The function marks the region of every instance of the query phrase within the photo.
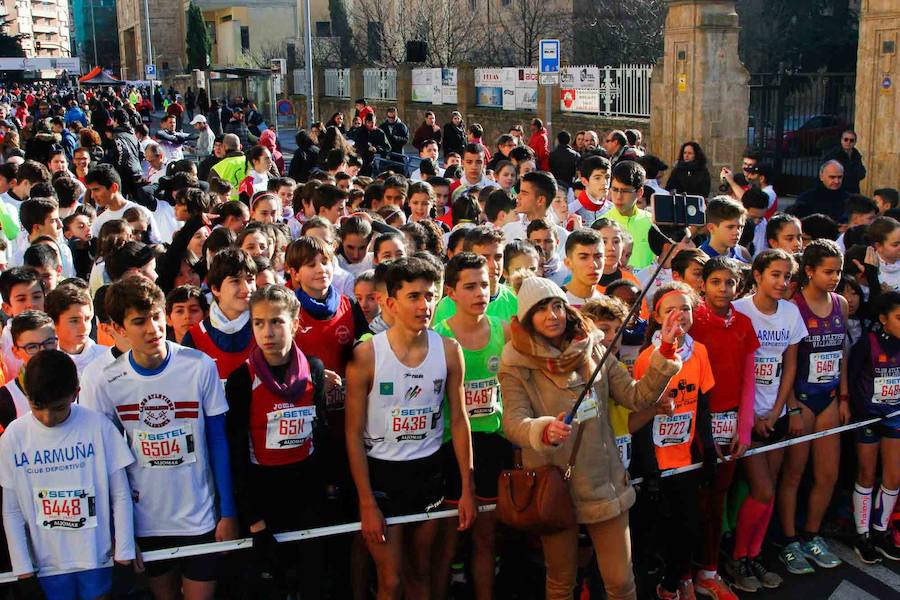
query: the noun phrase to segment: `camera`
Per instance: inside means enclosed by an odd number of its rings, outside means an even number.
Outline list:
[[[705,198],[697,195],[674,194],[676,195],[653,193],[650,201],[655,223],[661,225],[690,226],[703,226],[705,222]]]

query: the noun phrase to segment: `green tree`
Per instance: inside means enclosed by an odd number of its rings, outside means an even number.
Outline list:
[[[347,9],[344,0],[329,0],[328,4],[332,25],[332,36],[339,38],[340,56],[340,62],[342,66],[348,66],[355,62],[355,54],[353,44],[353,39]]]
[[[29,36],[22,34],[12,36],[5,33],[0,33],[0,57],[25,57],[25,53],[22,47],[21,40]],[[3,31],[11,23],[11,19],[5,19],[0,22],[0,31]]]
[[[188,69],[206,70],[209,65],[209,57],[212,49],[212,45],[206,25],[200,7],[195,3],[191,1],[187,14],[187,29],[186,38]]]

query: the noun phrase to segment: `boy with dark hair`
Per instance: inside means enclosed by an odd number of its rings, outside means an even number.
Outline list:
[[[225,381],[232,371],[246,360],[253,346],[252,326],[249,316],[249,299],[255,288],[256,264],[247,252],[239,248],[228,247],[215,254],[207,274],[207,283],[214,299],[210,307],[208,317],[192,327],[183,338],[181,345],[197,349],[214,359],[221,381]]]
[[[499,473],[512,463],[512,448],[501,432],[502,402],[497,374],[504,345],[509,338],[508,325],[499,319],[485,314],[488,305],[489,279],[486,258],[469,252],[462,252],[449,261],[445,270],[444,285],[457,307],[456,315],[434,325],[434,331],[447,338],[457,340],[462,349],[465,366],[463,387],[466,412],[470,421],[474,462],[475,497],[480,503],[497,502]],[[488,598],[493,596],[494,573],[494,538],[496,522],[492,512],[490,517],[477,519],[473,529],[472,574],[477,597]],[[443,441],[445,483],[445,501],[454,506],[460,499],[462,490],[456,456],[450,443],[452,419],[445,421]],[[449,583],[449,567],[455,553],[457,537],[456,524],[450,519],[442,522],[445,544],[437,570],[437,580]]]
[[[44,311],[45,292],[40,275],[33,269],[26,267],[13,267],[0,274],[0,296],[2,296],[2,307],[3,313],[12,318],[27,310]],[[13,352],[14,344],[8,323],[0,334],[0,352],[2,352],[2,369],[6,379],[13,378],[19,371],[24,362]]]
[[[58,249],[54,247],[49,243],[35,243],[26,249],[23,256],[23,266],[32,268],[40,274],[44,289],[48,292],[55,289],[62,274],[62,268]]]
[[[25,250],[41,236],[47,236],[56,242],[57,249],[60,255],[63,275],[69,278],[75,274],[71,251],[61,235],[62,229],[62,224],[59,218],[59,211],[57,202],[49,198],[33,198],[22,203],[19,216],[22,220],[22,232],[16,240],[13,253],[10,259],[10,264],[19,265],[23,263],[23,257]]]
[[[621,160],[613,166],[611,174],[610,195],[613,206],[605,216],[616,221],[630,234],[633,240],[632,252],[627,265],[635,269],[643,269],[650,265],[654,258],[648,242],[649,230],[652,224],[652,217],[649,212],[636,206],[638,199],[642,198],[646,176],[643,167],[631,160]]]
[[[275,178],[270,178],[267,182],[267,191],[274,193],[279,197],[282,214],[278,214],[278,220],[280,221],[286,210],[290,209],[293,204],[293,197],[294,189],[297,185],[296,181],[289,177],[279,177]]]
[[[529,223],[526,229],[527,240],[540,250],[543,277],[548,278],[561,287],[569,280],[570,274],[569,269],[565,266],[563,258],[560,258],[560,252],[561,243],[558,237],[556,226],[547,219],[535,219]]]
[[[602,295],[597,287],[603,272],[604,262],[604,244],[603,239],[599,232],[588,228],[581,228],[571,232],[564,246],[566,257],[564,263],[571,273],[571,278],[564,289],[568,303],[577,309],[589,301]]]
[[[502,231],[494,229],[487,225],[470,228],[466,230],[463,246],[463,251],[472,252],[485,258],[487,262],[489,281],[489,303],[485,313],[508,323],[518,310],[518,301],[512,289],[504,283],[500,283],[500,278],[503,272],[504,258],[503,252],[506,239]],[[452,298],[445,296],[440,301],[435,310],[434,321],[438,322],[448,319],[456,313],[456,305]]]
[[[524,175],[521,179],[519,192],[516,198],[517,202],[516,211],[519,215],[519,220],[507,224],[503,229],[505,238],[510,241],[527,239],[527,224],[536,219],[546,219],[554,223],[554,229],[560,245],[564,245],[569,234],[567,230],[558,223],[554,214],[550,209],[552,201],[556,195],[557,187],[555,179],[548,173],[540,171],[532,171]]]
[[[4,520],[14,574],[20,578],[19,587],[24,597],[70,598],[104,598],[112,588],[113,563],[129,565],[135,557],[132,498],[125,470],[135,459],[113,424],[99,414],[74,403],[79,391],[77,370],[67,354],[54,350],[44,350],[31,359],[25,372],[25,386],[31,413],[11,423],[0,439],[0,450],[5,458],[0,463],[0,482],[4,490]],[[30,462],[45,453],[54,448],[52,469]]]
[[[363,537],[375,562],[378,574],[378,593],[385,598],[399,597],[401,582],[409,598],[430,597],[430,563],[439,522],[433,520],[409,525],[385,525],[385,518],[430,510],[443,500],[442,443],[445,419],[450,418],[450,434],[461,484],[458,530],[468,529],[474,521],[475,505],[470,428],[463,398],[463,362],[459,344],[428,329],[435,306],[441,274],[428,261],[408,257],[391,263],[386,277],[387,309],[395,319],[392,327],[355,347],[348,371],[346,435],[349,461],[358,496]],[[404,541],[413,543],[413,552],[403,553]],[[442,410],[446,397],[448,410]]]
[[[494,184],[493,180],[487,177],[485,171],[486,158],[483,151],[485,147],[481,144],[471,143],[467,143],[463,151],[462,163],[463,177],[458,180],[453,182],[450,187],[451,198],[451,202],[455,201],[463,193],[470,190],[479,190],[486,186]]]
[[[98,289],[94,296],[93,304],[97,325],[97,335],[98,343],[108,345],[108,349],[93,360],[81,371],[82,393],[89,395],[94,394],[93,388],[106,384],[101,375],[103,369],[114,361],[120,356],[130,350],[128,339],[117,331],[110,316],[105,307],[106,294],[111,285],[105,285]]]
[[[104,413],[124,434],[137,459],[127,470],[134,497],[134,533],[141,549],[147,551],[178,546],[232,540],[239,534],[233,495],[224,413],[228,410],[223,387],[212,358],[200,352],[165,340],[164,296],[155,284],[141,277],[128,277],[109,286],[105,307],[119,334],[128,339],[132,349],[107,366],[100,375],[107,383],[80,397],[81,404]],[[218,566],[216,554],[147,563],[151,591],[156,598],[178,597],[181,588],[189,599],[213,597]]]
[[[14,173],[10,171],[4,171],[10,188],[0,197],[17,215],[21,204],[31,196],[31,188],[38,183],[50,183],[51,177],[49,170],[42,164],[33,160],[26,160],[15,169]],[[15,175],[11,180],[7,175]]]
[[[753,227],[745,226],[739,243],[748,250],[748,253],[752,258],[767,248],[766,235],[768,204],[769,200],[767,194],[757,187],[750,187],[742,196],[740,201],[746,211],[747,224]]]
[[[881,188],[875,190],[873,193],[873,198],[877,206],[878,206],[879,214],[882,215],[889,210],[897,208],[900,203],[900,194],[896,188]]]
[[[814,240],[819,239],[827,239],[836,241],[840,234],[840,230],[838,225],[832,218],[825,214],[819,213],[815,213],[801,218],[801,228],[803,244],[804,247]]]
[[[13,351],[21,362],[23,369],[31,357],[44,350],[57,349],[58,341],[52,320],[46,313],[36,310],[26,310],[10,320],[8,326],[13,344]],[[10,374],[10,379],[0,390],[0,426],[6,429],[13,420],[29,412],[30,408],[26,395],[23,378],[18,376],[22,373],[21,369]]]
[[[340,252],[337,257],[338,266],[351,273],[355,277],[373,267],[373,255],[368,249],[373,236],[373,229],[371,223],[365,218],[358,216],[351,216],[343,221],[338,232],[341,244]]]
[[[340,218],[346,214],[346,205],[349,194],[348,192],[330,184],[324,184],[316,189],[313,195],[312,200],[316,215],[327,219],[335,226],[339,225]]]
[[[72,214],[86,190],[85,186],[72,176],[58,176],[52,183],[53,188],[59,203],[60,217],[64,218]]]
[[[677,253],[671,260],[673,281],[680,281],[689,285],[699,294],[703,288],[703,269],[708,260],[708,255],[699,248],[685,248]]]
[[[166,319],[171,335],[167,336],[169,340],[179,343],[184,339],[190,329],[201,322],[208,316],[209,307],[206,297],[198,287],[191,285],[181,285],[170,291],[166,298]]]
[[[70,356],[74,362],[80,375],[88,364],[107,350],[106,346],[96,344],[90,337],[94,313],[92,300],[86,289],[69,284],[63,284],[47,294],[45,301],[45,310],[54,323],[59,341],[59,348]]]
[[[403,208],[408,195],[409,183],[407,179],[401,175],[393,175],[384,180],[383,184],[382,205],[392,205],[399,208]],[[373,204],[373,210],[376,210]]]
[[[125,198],[121,192],[122,181],[119,174],[113,166],[108,164],[100,164],[91,169],[85,177],[85,182],[90,192],[90,197],[96,205],[105,209],[94,221],[91,232],[94,237],[98,236],[101,226],[109,220],[122,219],[127,208],[138,207],[148,216],[150,241],[157,244],[161,241],[158,236],[159,228],[156,223],[154,215],[145,208]]]
[[[608,199],[610,183],[610,174],[611,168],[610,161],[603,156],[591,155],[582,160],[580,167],[580,180],[584,188],[576,193],[577,209],[571,212],[580,216],[586,225],[592,224],[595,220],[604,216],[614,206]]]
[[[495,189],[489,193],[486,203],[484,206],[484,212],[488,222],[497,229],[503,229],[504,226],[518,220],[518,215],[515,210],[517,203],[517,199],[512,194],[501,189]]]
[[[710,257],[724,255],[742,262],[749,262],[749,253],[738,244],[745,224],[747,212],[743,205],[727,196],[717,196],[707,204],[706,221],[706,228],[709,238],[698,247]]]

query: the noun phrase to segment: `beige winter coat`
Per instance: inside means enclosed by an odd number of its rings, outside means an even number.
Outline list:
[[[669,381],[681,368],[680,359],[668,360],[656,351],[651,355],[650,368],[641,381],[635,382],[621,363],[608,359],[594,384],[599,416],[586,421],[573,475],[569,483],[578,523],[602,522],[616,517],[634,504],[635,496],[618,452],[609,418],[607,400],[610,396],[618,403],[630,409],[639,410],[654,404],[664,391]],[[563,445],[555,446],[543,444],[543,433],[546,426],[562,412],[571,410],[587,380],[577,373],[549,377],[539,369],[535,360],[523,354],[507,343],[504,348],[498,375],[504,406],[502,425],[507,438],[522,449],[524,467],[530,468],[553,464],[564,469],[569,459],[577,425],[573,423],[573,433]],[[595,342],[593,352],[594,364],[599,362],[603,349],[599,341],[603,334],[594,330]]]

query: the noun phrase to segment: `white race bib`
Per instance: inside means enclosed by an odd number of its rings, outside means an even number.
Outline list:
[[[465,400],[465,404],[469,417],[482,417],[491,415],[495,413],[499,410],[499,383],[496,377],[486,379],[469,381],[464,382]]]
[[[670,416],[666,415],[656,415],[654,419],[653,430],[653,439],[656,446],[661,448],[683,444],[687,443],[690,439],[692,428],[693,412],[681,413]]]
[[[615,438],[615,442],[625,469],[629,469],[632,452],[632,437],[629,433]]]
[[[579,423],[583,423],[598,416],[599,412],[597,400],[595,391],[592,388],[585,396],[576,413],[576,418]]]
[[[754,359],[755,367],[755,375],[756,385],[769,386],[776,384],[779,380],[781,373],[781,368],[782,356],[765,356],[755,355]]]
[[[842,355],[841,351],[830,351],[828,352],[817,352],[809,354],[809,366],[807,382],[813,384],[819,384],[832,382],[839,377],[840,369],[840,363]]]
[[[875,377],[874,380],[872,403],[876,403],[897,404],[900,400],[900,377],[897,376],[893,377]]]
[[[267,412],[266,449],[288,449],[303,445],[311,435],[316,415],[314,406],[305,406]]]
[[[717,444],[726,446],[731,444],[737,432],[738,415],[736,411],[729,411],[725,412],[711,412],[711,427],[713,439]]]
[[[133,434],[133,449],[140,465],[147,468],[175,467],[196,462],[195,445],[192,427],[189,421],[163,429],[155,430],[135,430]]]
[[[434,410],[431,406],[421,407],[404,407],[394,406],[387,416],[385,440],[394,443],[420,442],[436,432],[436,415]]]
[[[75,488],[34,488],[33,492],[35,504],[36,524],[43,529],[54,530],[58,529],[67,530],[76,530],[88,528],[95,528],[97,525],[95,492],[93,486],[85,489]]]

